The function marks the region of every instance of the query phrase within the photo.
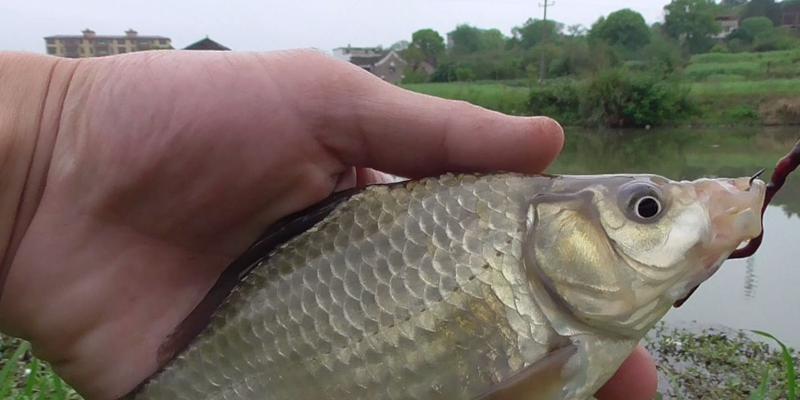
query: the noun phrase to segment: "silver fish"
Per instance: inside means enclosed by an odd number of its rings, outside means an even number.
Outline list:
[[[760,212],[766,190],[763,181],[746,178],[677,182],[651,175],[566,176],[493,175],[451,175],[367,189],[342,195],[315,209],[281,222],[223,276],[217,286],[162,348],[169,364],[131,395],[137,399],[266,399],[270,400],[407,399],[538,399],[589,399],[614,373],[644,335],[675,303],[712,274],[739,244],[760,234]]]

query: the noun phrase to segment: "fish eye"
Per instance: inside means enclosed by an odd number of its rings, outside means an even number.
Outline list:
[[[663,213],[665,207],[661,191],[654,185],[642,182],[635,182],[621,188],[619,201],[620,207],[629,218],[640,223],[648,223],[656,221]]]
[[[647,219],[653,218],[659,214],[661,210],[661,205],[660,201],[656,198],[652,196],[645,196],[638,199],[635,204],[634,209],[636,213],[640,218]]]

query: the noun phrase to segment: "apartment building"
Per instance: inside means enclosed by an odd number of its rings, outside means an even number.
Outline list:
[[[159,36],[139,35],[137,31],[130,29],[126,31],[124,35],[98,35],[91,29],[82,30],[82,35],[58,35],[45,37],[47,54],[60,57],[77,58],[98,57],[139,51],[169,49],[173,49],[170,38]]]

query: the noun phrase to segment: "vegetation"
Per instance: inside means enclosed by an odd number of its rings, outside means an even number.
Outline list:
[[[426,28],[415,33],[406,54],[412,61],[404,83],[412,90],[465,100],[494,109],[515,114],[545,114],[553,116],[570,125],[625,127],[689,123],[696,124],[779,124],[800,123],[800,92],[795,82],[800,76],[800,36],[781,26],[783,9],[800,5],[800,0],[770,0],[673,0],[666,7],[665,22],[648,26],[641,14],[629,9],[623,9],[600,18],[590,27],[564,25],[556,21],[531,19],[514,28],[508,38],[496,29],[485,29],[463,24],[448,33],[448,46],[442,36]],[[739,28],[723,36],[718,17],[740,20]],[[525,108],[519,101],[524,90],[517,84],[524,80],[531,91]],[[419,83],[457,83],[453,88]],[[422,60],[433,73],[420,73]],[[501,99],[512,92],[513,99]]]
[[[0,352],[2,356],[0,360],[0,399],[30,400],[37,399],[76,400],[81,398],[57,376],[47,364],[36,359],[31,353],[29,343],[0,335]]]
[[[668,386],[659,388],[663,398],[690,398],[770,400],[775,399],[797,400],[795,369],[798,354],[770,335],[762,332],[754,332],[776,341],[780,349],[774,349],[765,342],[754,340],[754,336],[745,332],[715,329],[703,329],[698,332],[659,325],[646,341],[646,347],[654,354],[660,373],[667,378]]]

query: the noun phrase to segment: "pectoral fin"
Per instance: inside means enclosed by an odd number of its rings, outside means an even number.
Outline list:
[[[524,369],[510,379],[497,385],[475,400],[561,400],[567,378],[564,374],[564,367],[571,357],[576,354],[577,349],[573,344],[555,350],[540,360]]]

